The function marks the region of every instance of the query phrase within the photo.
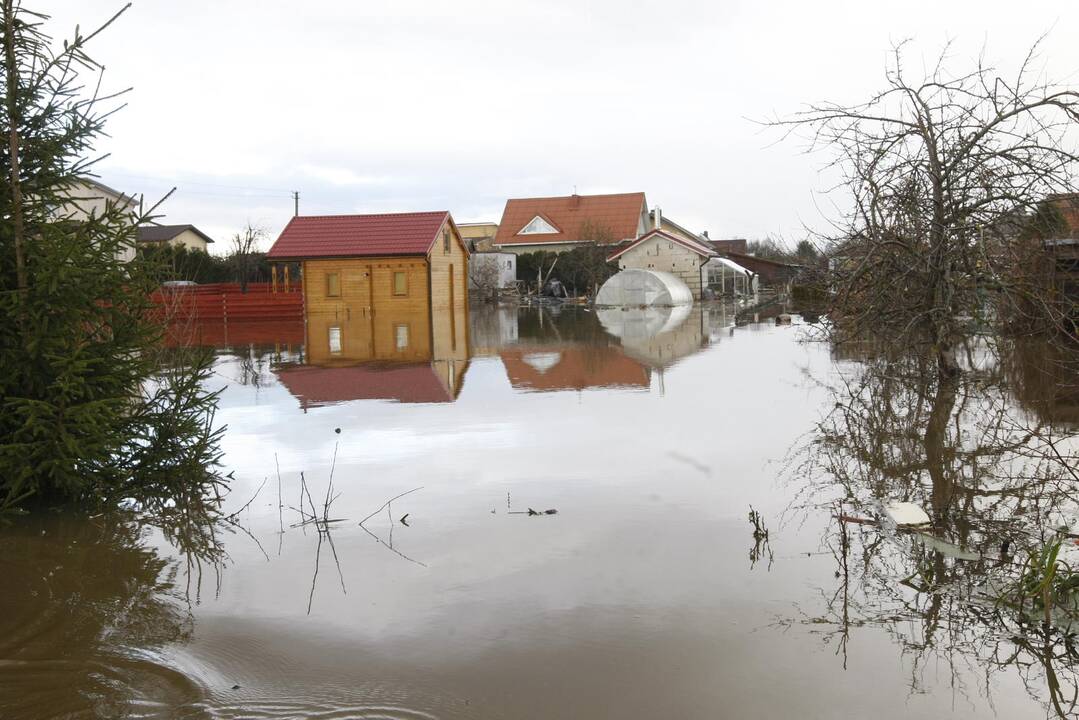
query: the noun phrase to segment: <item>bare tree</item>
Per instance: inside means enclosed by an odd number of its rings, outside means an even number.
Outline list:
[[[255,255],[260,244],[267,234],[264,228],[254,225],[249,221],[245,226],[243,230],[233,236],[231,240],[229,258],[234,267],[241,291],[245,293],[255,265]]]
[[[836,155],[831,165],[841,172],[850,207],[830,239],[833,271],[830,281],[836,293],[833,314],[848,337],[882,331],[903,344],[924,343],[935,349],[943,372],[956,371],[955,338],[958,325],[971,319],[992,322],[1018,312],[1040,324],[1057,325],[1063,314],[1033,270],[1030,246],[1019,241],[1022,225],[1047,196],[1073,190],[1077,157],[1073,144],[1079,119],[1079,92],[1042,79],[1036,67],[1037,45],[1029,52],[1014,75],[1006,76],[979,60],[970,71],[956,73],[947,67],[949,47],[926,75],[912,80],[904,65],[903,43],[894,48],[884,90],[858,105],[820,104],[773,124],[794,133],[807,130],[811,149],[827,149]]]
[[[500,280],[501,274],[498,255],[489,253],[474,253],[471,257],[468,266],[469,279],[472,286],[482,297],[493,300],[500,288]]]

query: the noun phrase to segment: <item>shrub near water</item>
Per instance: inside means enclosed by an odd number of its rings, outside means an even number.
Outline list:
[[[159,373],[162,326],[147,298],[159,279],[148,261],[123,261],[132,255],[138,218],[132,204],[112,204],[85,217],[69,197],[95,195],[77,184],[90,170],[83,158],[93,152],[93,142],[102,132],[109,99],[85,96],[80,74],[94,74],[98,68],[85,52],[87,36],[78,35],[56,52],[41,28],[47,18],[2,1],[0,96],[0,173],[4,180],[0,196],[0,510],[33,500],[51,503],[137,497],[150,480],[146,468],[154,468],[155,493],[186,492],[218,481],[206,470],[217,462],[216,437],[210,424],[215,398],[201,390],[210,359],[195,354]],[[190,477],[193,466],[201,469],[198,478]]]

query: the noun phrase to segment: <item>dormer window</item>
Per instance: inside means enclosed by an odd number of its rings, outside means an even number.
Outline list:
[[[545,234],[557,234],[559,231],[541,216],[537,215],[526,225],[518,232],[518,235]]]

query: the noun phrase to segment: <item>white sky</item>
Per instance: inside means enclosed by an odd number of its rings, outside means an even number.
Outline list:
[[[292,214],[291,189],[301,190],[301,214],[449,209],[458,221],[498,220],[507,197],[643,190],[672,220],[715,237],[798,236],[804,224],[820,227],[830,210],[822,156],[806,156],[797,142],[774,144],[777,135],[752,123],[817,100],[859,101],[881,86],[887,53],[894,42],[911,36],[910,66],[935,56],[945,41],[954,38],[958,67],[987,47],[990,60],[1010,68],[1040,34],[1051,31],[1041,56],[1049,76],[1079,84],[1079,2],[971,0],[733,2],[566,0],[338,0],[140,0],[91,46],[91,56],[106,65],[106,87],[134,87],[99,148],[112,155],[97,168],[104,183],[154,197],[177,185],[162,222],[193,223],[218,240],[217,251],[248,220],[264,225],[274,238]],[[27,6],[50,13],[53,37],[68,36],[76,23],[90,29],[123,4],[109,0],[24,0]]]

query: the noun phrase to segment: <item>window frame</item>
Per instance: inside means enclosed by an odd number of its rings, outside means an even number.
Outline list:
[[[325,293],[327,298],[337,298],[341,297],[341,292],[340,273],[339,271],[325,272]],[[331,285],[336,285],[336,292],[331,292]]]
[[[407,270],[394,270],[391,280],[391,292],[393,297],[407,297],[409,289],[408,274]],[[397,285],[397,280],[399,276],[403,279],[403,288],[399,293]]]
[[[402,353],[408,351],[411,344],[411,329],[409,323],[394,323],[394,346],[395,352]],[[404,345],[401,344],[401,331],[404,330]]]

